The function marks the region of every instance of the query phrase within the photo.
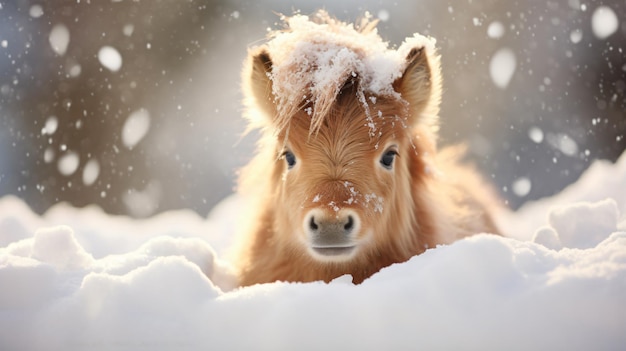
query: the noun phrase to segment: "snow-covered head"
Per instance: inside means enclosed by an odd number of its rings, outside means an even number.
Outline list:
[[[251,50],[242,77],[248,117],[252,128],[260,128],[263,132],[260,151],[241,178],[265,199],[258,210],[273,236],[290,254],[299,255],[306,251],[314,264],[342,264],[366,259],[381,249],[399,253],[416,245],[405,241],[416,241],[416,226],[428,226],[428,222],[419,220],[419,188],[427,168],[426,156],[434,154],[441,89],[439,59],[432,39],[418,35],[408,38],[396,49],[390,49],[377,33],[374,21],[367,17],[356,26],[333,19],[323,10],[311,16],[298,15],[283,18],[286,28],[271,33],[268,43]]]

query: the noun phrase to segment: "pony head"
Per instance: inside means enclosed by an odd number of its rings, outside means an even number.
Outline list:
[[[267,43],[250,51],[243,75],[245,101],[250,127],[263,130],[259,152],[243,175],[243,181],[264,199],[259,206],[266,206],[264,218],[276,244],[285,248],[284,252],[309,256],[313,262],[339,264],[367,258],[381,251],[399,252],[414,247],[419,237],[413,234],[419,223],[418,190],[429,171],[429,156],[435,153],[437,123],[441,91],[439,59],[434,47],[434,40],[417,35],[407,39],[396,49],[389,49],[376,32],[375,22],[366,17],[357,27],[337,21],[321,11],[310,17],[299,15],[285,18],[286,28],[273,33]]]

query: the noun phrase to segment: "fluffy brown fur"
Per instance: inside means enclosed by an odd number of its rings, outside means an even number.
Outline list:
[[[271,74],[275,67],[267,45],[250,50],[243,74],[243,84],[248,115],[261,114],[251,118],[263,131],[258,153],[241,174],[240,191],[256,200],[250,226],[241,244],[236,263],[241,286],[277,281],[329,281],[345,274],[352,274],[354,283],[360,283],[385,266],[405,261],[429,248],[480,232],[497,233],[488,211],[497,203],[491,191],[473,170],[458,163],[459,151],[454,149],[436,150],[437,118],[441,93],[441,80],[438,55],[433,51],[418,46],[409,51],[400,77],[393,82],[393,89],[400,97],[375,95],[362,88],[361,76],[348,76],[339,88],[332,92],[332,100],[325,99],[324,106],[315,106],[311,97],[305,98],[292,110],[280,106],[280,97],[276,97]],[[355,235],[356,252],[347,259],[321,259],[311,253],[306,217],[313,209],[330,218],[348,212],[358,219],[358,231]],[[381,167],[380,158],[390,147],[397,151],[392,170]],[[287,150],[295,154],[296,164],[290,170],[282,154]],[[376,136],[365,122],[368,116],[376,116]],[[331,26],[339,22],[323,16],[322,22]],[[366,21],[361,27],[370,32],[374,26]],[[311,110],[325,112],[318,114],[311,115]],[[376,100],[375,104],[363,103]]]

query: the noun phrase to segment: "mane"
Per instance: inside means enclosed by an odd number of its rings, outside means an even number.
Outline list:
[[[403,100],[399,93],[394,90],[394,82],[399,78],[406,67],[406,58],[412,47],[421,46],[434,53],[434,40],[417,34],[407,40],[396,50],[389,49],[389,44],[380,37],[376,29],[377,21],[368,14],[356,25],[344,23],[330,16],[327,12],[320,10],[310,16],[298,15],[281,17],[286,28],[270,32],[267,48],[273,64],[271,73],[267,75],[271,79],[273,99],[276,106],[276,116],[271,116],[273,121],[272,130],[276,133],[287,131],[292,117],[301,109],[311,117],[309,134],[317,133],[336,100],[337,96],[345,84],[356,82],[358,87],[356,96],[363,105],[366,114],[367,122],[373,135],[376,130],[375,118],[371,114],[366,94]]]

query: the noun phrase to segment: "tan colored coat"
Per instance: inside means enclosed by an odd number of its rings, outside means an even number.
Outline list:
[[[250,51],[243,75],[247,112],[253,123],[264,131],[257,155],[243,171],[240,180],[240,191],[254,199],[255,203],[248,228],[242,239],[236,262],[242,286],[277,281],[329,281],[345,274],[352,274],[354,283],[359,283],[384,267],[404,261],[430,248],[481,232],[497,233],[488,211],[498,203],[489,186],[484,185],[477,172],[458,163],[459,151],[452,149],[438,150],[436,145],[441,85],[439,57],[433,47],[398,48],[408,54],[391,88],[399,95],[377,95],[363,88],[360,75],[351,73],[334,93],[317,91],[327,97],[322,100],[304,94],[297,108],[282,106],[274,85],[278,83],[270,46],[264,45]],[[314,233],[322,219],[334,223],[342,223],[353,249],[350,254],[334,256],[315,255]],[[330,25],[345,25],[320,12],[318,23]],[[375,26],[366,23],[360,30],[371,32]],[[384,157],[393,158],[391,168],[384,165]],[[374,121],[375,129],[368,122]]]

